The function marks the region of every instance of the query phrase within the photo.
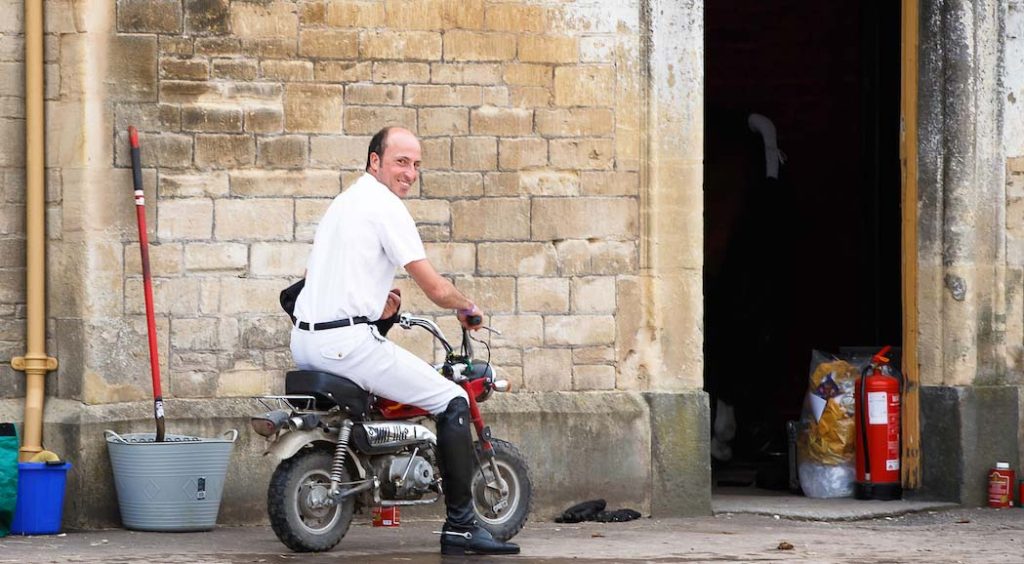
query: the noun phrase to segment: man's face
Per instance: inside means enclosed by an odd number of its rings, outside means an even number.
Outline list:
[[[375,154],[371,155],[369,172],[398,197],[403,198],[408,194],[412,184],[417,181],[421,160],[421,150],[420,143],[412,133],[403,129],[395,129],[389,132],[381,157]]]

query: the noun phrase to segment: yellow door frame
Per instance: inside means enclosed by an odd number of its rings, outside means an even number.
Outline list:
[[[903,313],[902,370],[905,381],[902,417],[902,484],[905,489],[916,489],[920,482],[920,449],[918,336],[917,267],[918,245],[917,235],[918,217],[917,203],[918,199],[917,174],[918,143],[917,136],[919,18],[918,0],[902,0],[901,37],[901,99],[900,154],[902,183],[902,307]]]

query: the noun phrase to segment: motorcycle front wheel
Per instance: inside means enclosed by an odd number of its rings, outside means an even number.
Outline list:
[[[478,449],[478,462],[472,483],[474,509],[479,524],[488,530],[495,539],[506,542],[520,532],[527,520],[532,502],[532,484],[529,468],[525,458],[513,444],[499,439],[490,439],[499,476],[507,488],[507,495],[502,495],[488,458]]]
[[[277,536],[287,547],[297,552],[317,552],[329,550],[340,542],[349,529],[354,513],[354,499],[351,495],[334,504],[330,499],[330,470],[332,466],[332,453],[326,450],[304,449],[291,458],[281,462],[274,472],[269,485],[267,504],[271,527]],[[351,481],[347,471],[343,471],[341,479],[343,483]]]

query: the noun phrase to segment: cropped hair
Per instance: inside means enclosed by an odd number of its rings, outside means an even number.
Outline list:
[[[392,127],[388,126],[381,129],[373,136],[369,144],[368,148],[366,164],[366,170],[369,171],[371,162],[369,161],[372,154],[376,153],[381,160],[383,157],[383,153],[386,148],[387,138]]]

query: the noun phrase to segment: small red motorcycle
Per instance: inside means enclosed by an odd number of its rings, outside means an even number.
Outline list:
[[[279,460],[270,482],[266,499],[271,526],[278,538],[291,549],[300,552],[327,551],[339,543],[348,531],[355,512],[368,507],[381,508],[434,504],[443,496],[443,485],[438,469],[438,456],[435,433],[421,423],[431,416],[424,410],[373,396],[346,378],[319,371],[291,371],[286,374],[285,395],[256,397],[270,411],[251,418],[251,427],[271,442],[265,454]],[[532,485],[527,461],[512,443],[493,438],[480,413],[479,402],[485,401],[495,392],[509,391],[508,381],[497,379],[495,369],[488,361],[474,360],[470,333],[462,328],[462,345],[457,353],[431,319],[402,314],[397,324],[404,329],[423,328],[441,343],[446,353],[444,362],[436,366],[440,373],[467,390],[475,434],[476,470],[472,486],[476,518],[496,539],[506,541],[523,528],[531,507]]]

